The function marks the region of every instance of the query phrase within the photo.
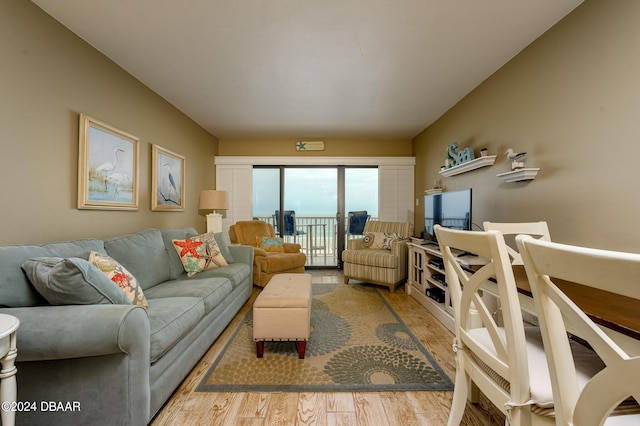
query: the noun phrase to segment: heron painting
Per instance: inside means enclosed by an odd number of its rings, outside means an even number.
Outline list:
[[[138,210],[138,153],[139,139],[115,128],[85,115],[81,114],[80,130],[79,169],[79,184],[78,207],[82,209],[111,209]]]
[[[155,211],[183,211],[185,207],[184,203],[185,185],[185,161],[184,157],[159,146],[154,144],[152,147],[152,204],[151,208]]]

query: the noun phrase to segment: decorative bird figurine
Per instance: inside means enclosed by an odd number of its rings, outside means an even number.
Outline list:
[[[506,154],[508,159],[512,161],[512,171],[524,168],[524,161],[526,158],[526,152],[514,153],[512,149],[510,147],[505,154]]]
[[[506,152],[508,160],[517,161],[525,159],[527,153],[526,152],[514,153],[512,149],[510,147]]]

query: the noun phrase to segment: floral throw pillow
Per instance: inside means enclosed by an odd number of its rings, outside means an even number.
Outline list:
[[[182,262],[183,266],[189,277],[190,277],[200,272],[209,270],[228,265],[220,250],[212,232],[180,240],[171,240]]]
[[[400,239],[400,235],[396,233],[370,232],[368,232],[364,237],[361,244],[362,248],[367,249],[383,249],[390,250],[393,241]]]
[[[285,252],[282,239],[277,237],[269,238],[270,237],[260,236],[259,247],[268,252]]]
[[[148,303],[142,289],[138,284],[136,278],[122,265],[108,255],[96,252],[91,252],[88,261],[94,265],[122,290],[132,303],[145,309],[148,309]]]

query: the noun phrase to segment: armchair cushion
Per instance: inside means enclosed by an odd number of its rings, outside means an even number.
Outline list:
[[[398,257],[392,254],[390,250],[376,249],[367,249],[365,250],[347,250],[343,252],[343,262],[351,263],[365,266],[389,268],[396,268],[398,264]]]

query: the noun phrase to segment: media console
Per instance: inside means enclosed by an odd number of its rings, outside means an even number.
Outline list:
[[[417,239],[413,239],[408,244],[408,281],[406,287],[407,293],[414,298],[430,312],[446,327],[453,332],[455,328],[454,314],[441,252],[438,245],[431,243],[423,243]],[[484,264],[486,260],[473,255],[469,255],[460,252],[459,262],[467,266]]]

